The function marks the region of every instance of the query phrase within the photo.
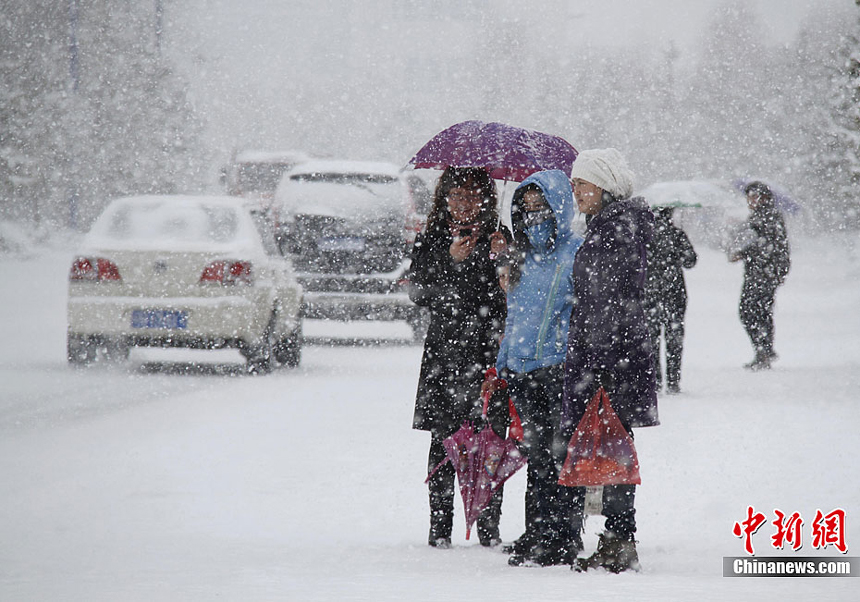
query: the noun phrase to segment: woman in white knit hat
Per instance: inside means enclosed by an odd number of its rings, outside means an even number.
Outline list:
[[[562,428],[570,436],[582,417],[587,404],[601,385],[607,390],[613,409],[632,436],[632,428],[659,425],[652,347],[643,306],[646,271],[646,247],[654,230],[654,217],[643,198],[630,198],[633,188],[633,175],[621,154],[612,148],[581,152],[572,166],[571,178],[575,199],[588,224],[585,239],[577,253],[573,269],[574,299],[569,331],[565,373]],[[608,485],[604,487],[603,508],[606,524],[596,552],[590,558],[574,560],[573,569],[584,570],[601,567],[613,572],[638,569],[639,564],[635,541],[636,528],[634,502],[635,485]],[[573,522],[577,539],[571,547],[582,549],[581,535],[584,488],[576,487]]]

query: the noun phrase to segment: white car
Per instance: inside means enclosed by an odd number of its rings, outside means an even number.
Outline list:
[[[277,363],[295,367],[300,362],[302,342],[301,314],[302,290],[295,277],[290,261],[280,254],[264,220],[256,220],[241,198],[166,195],[122,198],[112,201],[92,226],[72,264],[69,279],[68,324],[68,361],[73,364],[89,363],[103,355],[109,359],[124,359],[132,346],[186,347],[207,349],[236,348],[248,359],[249,372],[267,372]]]

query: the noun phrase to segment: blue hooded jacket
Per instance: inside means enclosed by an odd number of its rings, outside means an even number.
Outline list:
[[[554,236],[537,241],[533,240],[522,264],[519,281],[507,291],[507,314],[504,335],[497,358],[496,366],[500,373],[504,368],[517,373],[524,373],[564,362],[573,297],[572,269],[576,252],[584,239],[573,231],[573,224],[576,213],[570,182],[566,174],[559,170],[548,170],[531,175],[518,186],[514,193],[514,205],[522,197],[525,188],[531,184],[538,185],[553,214],[541,227],[554,229]],[[515,206],[512,217],[516,238],[518,227],[520,237],[525,235]]]

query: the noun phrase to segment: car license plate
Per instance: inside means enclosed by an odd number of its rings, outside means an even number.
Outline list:
[[[187,328],[187,315],[185,311],[171,310],[132,310],[131,323],[132,328],[163,329],[183,329]]]
[[[319,250],[326,252],[338,251],[361,252],[365,251],[365,242],[364,238],[356,237],[331,237],[318,239],[317,244]]]

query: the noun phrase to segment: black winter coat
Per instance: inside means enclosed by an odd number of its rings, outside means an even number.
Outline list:
[[[740,236],[740,241],[736,243],[738,253],[744,262],[744,274],[745,286],[751,286],[774,290],[783,283],[790,268],[790,250],[785,223],[781,214],[772,203],[763,203],[751,212],[746,223],[746,229]]]
[[[481,415],[480,387],[487,369],[494,366],[505,321],[506,305],[505,295],[499,284],[495,261],[491,259],[488,233],[481,233],[472,253],[462,263],[455,263],[448,250],[453,240],[446,222],[435,227],[431,226],[419,235],[413,248],[410,275],[410,297],[416,304],[429,308],[431,321],[425,341],[412,428],[430,431],[443,438],[453,434],[466,419],[476,421]]]
[[[669,311],[683,313],[687,305],[687,292],[683,270],[694,267],[698,258],[687,234],[672,223],[670,219],[658,217],[655,223],[654,235],[647,247],[646,307],[651,311],[656,307],[662,307]]]

